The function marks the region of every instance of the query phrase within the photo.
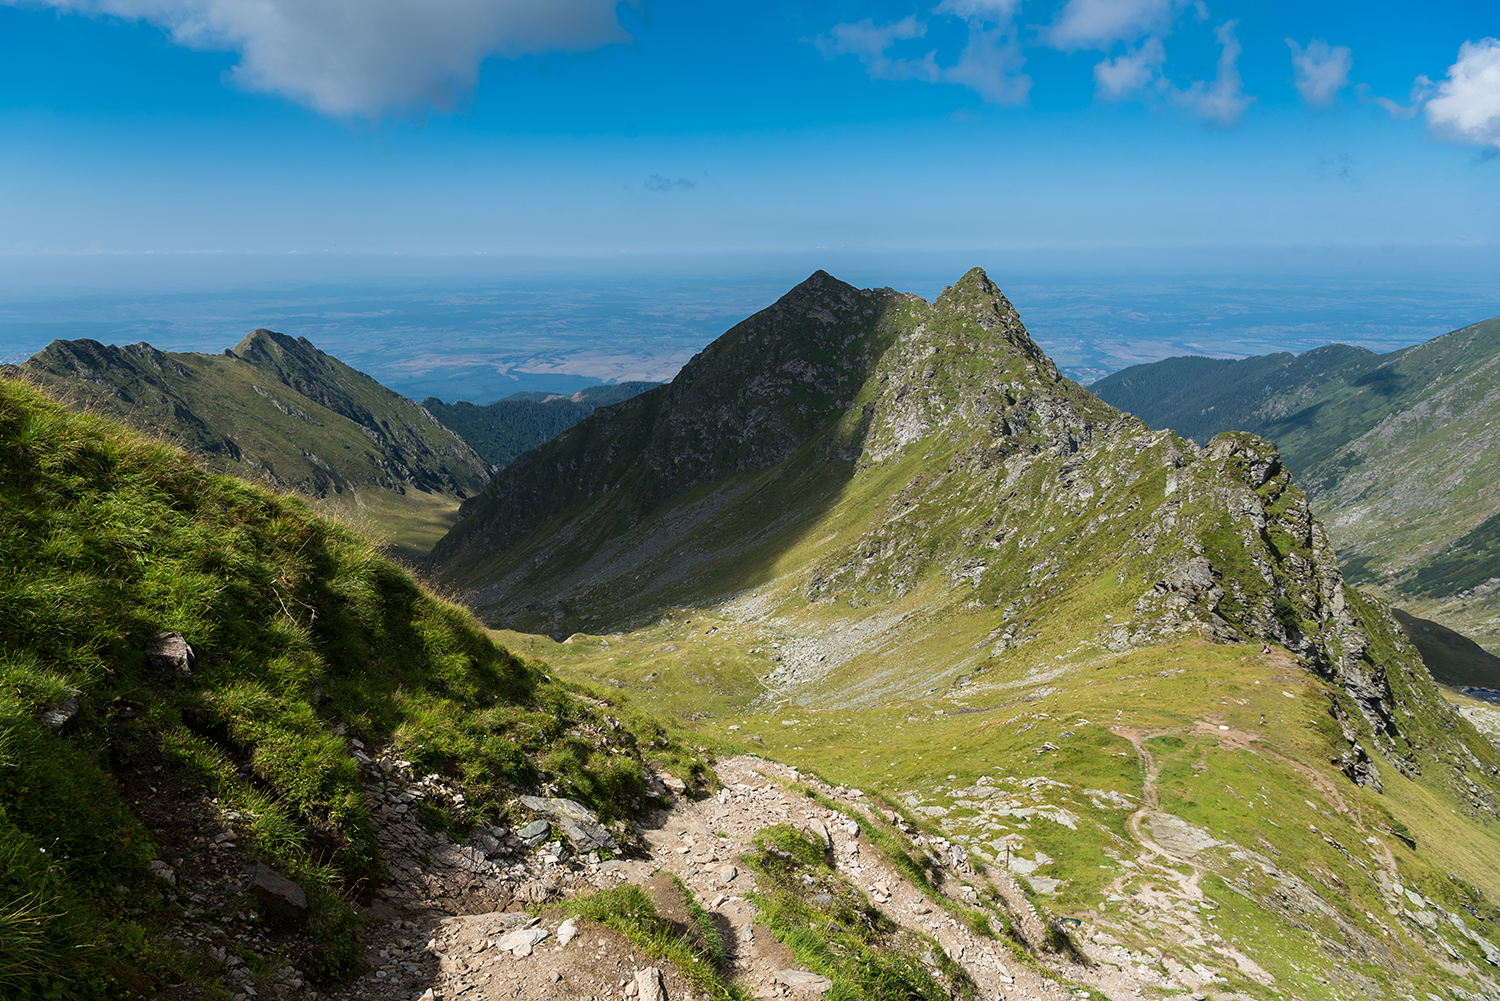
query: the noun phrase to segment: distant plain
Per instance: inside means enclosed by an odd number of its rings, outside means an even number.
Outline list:
[[[522,391],[570,392],[598,382],[669,379],[691,356],[734,323],[768,304],[818,267],[860,287],[888,285],[931,298],[972,264],[984,266],[1015,304],[1033,336],[1066,374],[1085,384],[1126,366],[1180,354],[1237,357],[1344,342],[1384,353],[1500,313],[1494,256],[1481,251],[1417,254],[1310,250],[1267,252],[1156,252],[978,251],[963,253],[853,254],[844,252],[657,258],[500,259],[434,258],[271,260],[223,255],[211,260],[163,256],[150,261],[59,259],[0,280],[0,362],[20,362],[56,337],[126,344],[144,340],[163,350],[219,352],[259,326],[302,337],[410,398],[485,403]]]

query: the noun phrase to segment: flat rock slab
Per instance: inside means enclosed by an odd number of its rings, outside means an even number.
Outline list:
[[[810,990],[822,993],[831,989],[832,982],[829,978],[806,971],[786,969],[777,971],[774,979],[790,988],[804,990]]]
[[[551,819],[578,851],[615,850],[617,846],[609,831],[599,823],[594,813],[575,801],[563,798],[547,798],[531,796],[522,796],[521,801],[524,806]]]
[[[1221,844],[1206,831],[1191,824],[1179,817],[1168,813],[1151,813],[1148,820],[1153,839],[1166,851],[1185,856],[1191,856],[1206,849]]]
[[[518,958],[526,957],[531,955],[535,946],[550,934],[546,929],[539,927],[514,931],[501,938],[495,945],[501,952],[509,952]]]

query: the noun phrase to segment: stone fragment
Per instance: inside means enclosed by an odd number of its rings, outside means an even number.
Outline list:
[[[821,820],[814,819],[809,822],[808,827],[809,832],[818,840],[825,849],[832,846],[832,840],[831,835],[827,827]]]
[[[305,894],[299,885],[282,874],[258,862],[248,866],[245,870],[250,877],[250,891],[256,896],[264,910],[290,917],[301,917],[306,913],[307,905]]]
[[[738,875],[738,869],[733,865],[727,865],[720,870],[719,877],[721,882],[726,884],[732,882]]]
[[[496,944],[497,949],[503,952],[509,952],[517,958],[523,958],[532,955],[534,947],[548,936],[549,932],[544,928],[537,927],[514,931],[501,938]]]
[[[64,702],[54,705],[44,707],[37,712],[37,719],[41,726],[52,731],[58,731],[76,715],[80,706],[79,692],[73,691]]]
[[[780,970],[774,975],[777,981],[791,988],[811,990],[821,993],[828,991],[833,984],[829,978],[806,971],[794,970]]]
[[[550,826],[547,821],[538,820],[530,823],[516,831],[516,836],[529,846],[534,846],[544,841],[550,832]]]
[[[569,918],[560,925],[557,934],[558,944],[565,947],[577,933],[576,922],[574,918]]]
[[[594,813],[571,799],[524,796],[520,799],[523,805],[550,818],[578,851],[615,850],[617,846],[609,831],[600,824]]]
[[[164,881],[170,885],[176,886],[176,878],[175,871],[163,861],[158,859],[153,859],[147,863],[147,870],[153,876]]]
[[[636,972],[634,982],[640,1001],[668,1001],[662,972],[659,968],[648,967]]]
[[[498,840],[485,831],[477,829],[470,834],[468,840],[469,844],[488,858],[499,853],[500,847]]]
[[[169,671],[179,678],[189,678],[196,663],[196,657],[191,647],[180,632],[163,632],[155,635],[148,640],[144,651],[151,665],[158,670]]]
[[[678,795],[682,795],[686,793],[687,787],[686,783],[682,780],[668,774],[662,773],[658,777],[664,786],[674,794]]]

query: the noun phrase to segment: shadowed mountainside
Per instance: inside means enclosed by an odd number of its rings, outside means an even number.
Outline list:
[[[653,382],[626,382],[616,384],[587,387],[569,395],[544,393],[518,393],[486,405],[478,405],[464,401],[447,404],[435,397],[423,399],[423,407],[447,427],[455,431],[497,470],[510,464],[519,455],[546,442],[593,413],[595,409],[626,400],[659,385]]]
[[[935,299],[851,287],[820,272],[713,343],[669,385],[599,412],[499,474],[434,551],[432,569],[491,622],[549,657],[559,670],[673,710],[736,750],[767,754],[877,794],[909,811],[936,852],[1024,875],[1048,907],[1114,939],[1161,949],[1198,972],[1160,980],[1164,989],[1221,988],[1248,997],[1390,994],[1463,978],[1467,990],[1491,991],[1491,939],[1466,946],[1402,894],[1408,886],[1468,912],[1493,936],[1497,814],[1496,751],[1446,704],[1388,608],[1346,586],[1328,537],[1271,442],[1237,431],[1199,446],[1121,413],[1057,373],[997,287],[976,268]],[[1212,915],[1174,931],[1183,908]],[[978,865],[966,900],[985,901]]]

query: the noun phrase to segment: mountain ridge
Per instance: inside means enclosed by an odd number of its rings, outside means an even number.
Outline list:
[[[481,489],[492,468],[462,439],[413,402],[314,347],[311,342],[261,328],[220,354],[163,352],[143,342],[118,348],[89,340],[53,342],[14,371],[62,398],[163,436],[200,455],[215,471],[236,474],[320,499],[333,509],[398,537],[398,550],[409,557],[422,556],[461,499]]]
[[[1499,612],[1500,492],[1487,472],[1500,458],[1500,400],[1493,388],[1500,361],[1500,318],[1472,324],[1411,347],[1381,355],[1335,344],[1296,356],[1275,355],[1212,363],[1176,358],[1124,370],[1093,384],[1100,396],[1144,417],[1152,426],[1171,426],[1193,436],[1235,427],[1274,438],[1323,517],[1353,579],[1422,614],[1473,634],[1492,649],[1500,648],[1494,616]]]
[[[627,382],[590,387],[570,394],[543,393],[518,393],[486,405],[478,405],[463,401],[448,404],[436,397],[426,397],[421,405],[443,424],[456,432],[498,471],[523,453],[544,443],[591,414],[596,408],[621,402],[661,384],[648,382]]]
[[[725,334],[670,385],[596,414],[499,474],[434,552],[432,572],[510,641],[541,651],[564,677],[624,690],[642,703],[670,709],[735,753],[763,753],[903,806],[929,846],[1026,879],[1045,907],[1118,940],[1157,948],[1229,994],[1342,998],[1347,988],[1382,996],[1458,979],[1481,993],[1493,991],[1487,951],[1452,960],[1464,945],[1412,909],[1411,886],[1452,912],[1463,893],[1489,935],[1500,882],[1479,858],[1500,858],[1489,824],[1500,815],[1499,755],[1439,694],[1414,643],[1384,604],[1346,585],[1328,534],[1272,442],[1244,432],[1222,433],[1202,446],[1120,412],[1056,372],[997,286],[976,269],[931,301],[887,290],[857,290],[820,274]],[[1214,914],[1179,936],[1146,897],[1185,877],[1174,907]],[[756,419],[773,400],[788,404],[777,424]],[[1246,964],[1226,963],[1221,944],[1240,949]]]

